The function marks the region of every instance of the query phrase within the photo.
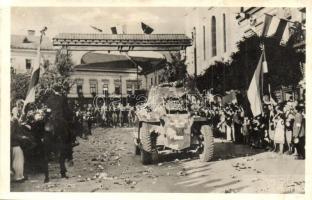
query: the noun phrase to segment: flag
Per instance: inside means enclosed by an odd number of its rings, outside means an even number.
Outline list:
[[[99,32],[103,32],[103,30],[91,25],[90,26],[90,27]]]
[[[111,27],[112,34],[117,34],[117,27]]]
[[[141,26],[144,33],[147,34],[151,34],[154,30],[154,29],[142,22],[141,21]]]
[[[263,55],[262,70],[263,73],[268,73],[268,67],[266,59],[265,50],[264,46],[263,48]]]
[[[289,25],[287,22],[286,31],[285,29],[283,36],[282,34],[282,38],[280,44],[282,45],[286,45],[290,38],[290,34]]]
[[[137,67],[139,72],[141,72],[143,70],[142,67],[141,68],[138,64]]]
[[[280,43],[281,40],[284,34],[288,21],[284,19],[281,19],[277,17],[267,14],[265,14],[264,26],[263,27],[262,36],[267,37],[272,37],[272,36]]]
[[[29,103],[35,102],[35,88],[39,81],[40,73],[40,61],[41,55],[40,51],[42,40],[43,35],[45,35],[45,31],[47,30],[47,27],[44,27],[44,29],[40,31],[41,33],[39,44],[37,48],[37,54],[36,63],[33,68],[29,85],[25,100],[24,102],[23,111],[24,112],[27,105]]]
[[[260,59],[257,66],[250,84],[247,92],[247,96],[250,103],[252,114],[253,112],[253,116],[256,116],[261,114],[263,110],[262,111],[261,92],[261,82],[260,84],[261,77],[261,73],[262,65],[264,54],[262,53],[260,57]]]
[[[264,36],[266,36],[268,32],[270,26],[273,16],[268,14],[265,14],[264,24],[263,26],[263,30],[261,35]]]

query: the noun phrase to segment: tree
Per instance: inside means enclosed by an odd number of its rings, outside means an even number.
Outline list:
[[[229,78],[230,74],[230,66],[229,62],[225,62],[217,61],[212,65],[211,65],[205,70],[203,74],[200,74],[197,78],[196,83],[197,81],[197,86],[200,91],[213,89],[212,93],[223,94],[228,89],[232,89],[230,84],[231,78]]]
[[[35,104],[40,104],[44,102],[46,98],[52,91],[52,87],[57,84],[61,86],[61,90],[64,95],[67,95],[73,83],[70,79],[70,73],[72,70],[72,66],[73,66],[71,58],[71,54],[65,54],[58,50],[56,54],[56,57],[54,65],[44,60],[42,65],[41,72],[38,85],[36,87],[36,100]],[[17,99],[25,99],[27,92],[30,79],[31,75],[30,73],[16,74],[14,70],[11,70],[11,105],[13,106]]]
[[[10,90],[10,94],[11,106],[14,106],[16,100],[21,99],[25,99],[27,92],[30,78],[30,74],[29,73],[25,73],[17,74],[13,71],[15,70],[11,70],[11,81],[10,86],[11,86]]]
[[[176,81],[182,83],[184,82],[187,77],[187,67],[185,63],[185,57],[182,56],[180,52],[176,52],[172,53],[173,52],[170,53],[171,59],[173,61],[166,63],[166,65],[165,70],[161,77],[161,82],[172,82]]]
[[[66,77],[70,76],[70,72],[72,72],[73,68],[73,63],[71,58],[72,56],[70,52],[66,50],[60,49],[59,51],[58,49],[56,53],[55,66],[58,72],[61,76]],[[65,51],[67,52],[64,52]]]
[[[72,72],[73,68],[73,63],[71,58],[71,54],[69,52],[63,53],[65,52],[61,50],[57,50],[56,55],[54,66],[50,68],[46,68],[44,72],[41,75],[37,89],[36,98],[39,104],[40,103],[45,101],[45,100],[52,91],[53,86],[58,85],[59,85],[61,89],[61,93],[67,96],[73,84],[74,84],[72,80],[70,80],[70,73]]]
[[[268,65],[268,70],[269,72],[265,75],[267,83],[270,83],[273,90],[283,86],[297,85],[300,80],[302,79],[303,75],[300,69],[300,60],[302,56],[300,53],[297,53],[291,44],[284,46],[279,45],[274,37],[266,38],[261,38],[256,35],[242,40],[237,44],[238,51],[231,55],[231,62],[228,64],[230,65],[226,74],[226,79],[231,88],[226,88],[226,90],[231,89],[243,90],[247,90],[249,86],[251,80],[260,58],[262,52],[261,47],[261,43],[263,43],[265,48],[266,58]]]

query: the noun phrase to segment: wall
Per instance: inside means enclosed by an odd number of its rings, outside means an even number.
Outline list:
[[[205,8],[191,8],[187,9],[185,31],[188,36],[192,38],[193,27],[197,28],[196,29],[196,34],[195,35],[196,41],[193,41],[193,45],[196,43],[197,75],[201,74],[207,68],[216,61],[221,60],[227,61],[232,52],[236,51],[236,46],[237,38],[241,38],[240,32],[238,30],[238,25],[235,19],[236,13],[239,12],[239,8],[221,8],[207,7]],[[187,48],[186,54],[187,58],[188,71],[190,74],[194,74],[194,49],[195,45],[191,47]],[[213,57],[212,50],[212,45],[211,22],[212,16],[215,16],[216,20],[216,39],[217,55]],[[225,14],[226,21],[225,24],[226,41],[225,43],[226,47],[226,51],[224,51],[224,41],[223,14]],[[204,33],[203,26],[205,26],[205,34]],[[204,41],[204,34],[206,39]]]
[[[16,71],[16,73],[25,73],[27,72],[26,65],[26,59],[31,59],[32,66],[33,66],[38,63],[37,62],[36,60],[37,58],[37,52],[36,50],[16,49],[12,49],[11,52],[11,65]],[[55,60],[56,51],[41,51],[41,59],[45,60],[49,60],[49,62],[53,64]]]
[[[97,90],[99,95],[103,95],[103,84],[102,80],[109,80],[108,91],[110,95],[110,96],[114,96],[115,87],[114,82],[116,80],[120,80],[121,78],[122,84],[121,88],[122,90],[122,95],[125,96],[127,95],[126,86],[126,81],[129,80],[135,80],[136,82],[137,78],[136,73],[121,73],[99,72],[85,72],[75,71],[77,72],[73,72],[71,76],[71,80],[82,79],[83,81],[83,95],[88,98],[92,97],[90,90],[90,84],[89,80],[97,80]],[[78,97],[77,92],[77,86],[75,83],[71,89],[69,96],[74,98]]]

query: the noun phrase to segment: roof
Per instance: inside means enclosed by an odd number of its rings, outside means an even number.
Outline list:
[[[20,35],[13,35],[15,34],[11,35],[11,49],[27,49],[36,50],[38,46],[40,38],[40,36],[36,36]],[[43,37],[41,48],[43,50],[53,50],[53,47],[51,39],[47,37]]]
[[[97,34],[71,33],[61,33],[56,36],[53,40],[62,39],[69,39],[71,40],[80,39],[103,40],[191,40],[184,34]]]
[[[53,46],[67,46],[68,49],[73,50],[79,51],[83,50],[87,51],[92,50],[92,51],[96,50],[101,51],[105,50],[118,51],[171,51],[182,50],[187,47],[192,45],[192,40],[184,34],[94,34],[72,33],[61,33],[53,38]]]
[[[117,72],[129,70],[133,72],[137,70],[136,64],[140,66],[143,70],[139,74],[145,74],[156,69],[158,69],[163,66],[161,64],[165,63],[165,59],[157,58],[139,57],[135,57],[123,55],[109,54],[89,52],[82,56],[80,65],[75,66],[75,71],[119,71]]]

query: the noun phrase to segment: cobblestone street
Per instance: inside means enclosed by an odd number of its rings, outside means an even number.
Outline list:
[[[83,140],[79,138],[80,145],[74,148],[74,166],[67,166],[68,170],[69,179],[60,179],[58,163],[54,162],[49,165],[51,177],[50,183],[43,183],[44,175],[29,173],[29,180],[23,183],[16,184],[16,183],[11,184],[11,191],[36,191],[79,192],[180,192],[201,192],[234,193],[238,192],[249,193],[304,193],[305,180],[304,175],[305,170],[304,165],[304,160],[296,160],[291,156],[251,149],[247,146],[234,144],[216,139],[215,142],[215,155],[213,161],[206,163],[202,163],[195,156],[179,154],[167,153],[161,155],[159,164],[145,166],[141,164],[139,156],[134,156],[132,135],[136,128],[109,128],[105,129],[101,128],[94,128],[92,137],[91,135],[88,140]]]

